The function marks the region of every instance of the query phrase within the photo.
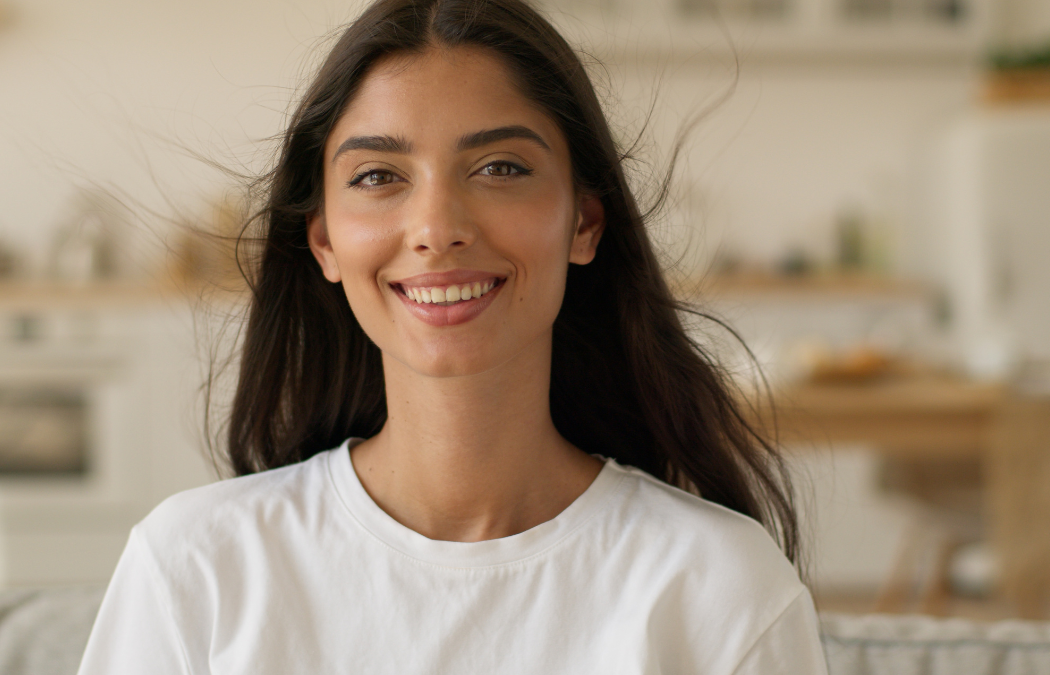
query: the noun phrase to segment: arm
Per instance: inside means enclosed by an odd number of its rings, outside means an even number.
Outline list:
[[[137,531],[133,530],[107,590],[90,636],[78,675],[140,675],[145,672],[154,675],[191,675],[184,645],[166,596],[162,591],[154,561]]]
[[[819,635],[817,618],[813,603],[808,591],[803,590],[759,637],[734,671],[734,675],[827,675],[826,661]]]

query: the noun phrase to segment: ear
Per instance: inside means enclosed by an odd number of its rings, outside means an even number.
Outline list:
[[[576,229],[570,252],[569,262],[582,265],[590,263],[595,256],[598,243],[605,226],[605,219],[604,208],[601,201],[597,196],[588,194],[580,194],[577,200],[577,218]]]
[[[319,264],[326,279],[333,283],[341,281],[341,276],[328,234],[323,207],[307,218],[307,236],[310,249]]]

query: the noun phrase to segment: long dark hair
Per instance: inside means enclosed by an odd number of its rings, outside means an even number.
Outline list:
[[[555,119],[568,142],[576,189],[601,197],[607,223],[593,263],[569,267],[564,302],[554,325],[550,402],[554,424],[566,439],[584,451],[608,456],[762,522],[778,539],[789,559],[798,560],[799,536],[787,473],[779,453],[744,416],[726,376],[712,357],[685,331],[680,312],[693,311],[673,297],[646,232],[645,217],[628,188],[622,161],[587,72],[572,48],[543,17],[521,0],[378,0],[345,30],[329,54],[290,121],[276,166],[264,181],[266,200],[245,232],[258,227],[259,259],[245,268],[252,291],[228,433],[228,461],[238,475],[300,462],[353,436],[369,437],[381,430],[387,415],[381,354],[355,320],[341,286],[325,280],[307,245],[306,222],[323,201],[323,151],[328,135],[371,66],[381,55],[420,52],[433,45],[485,47],[502,59],[523,93]]]

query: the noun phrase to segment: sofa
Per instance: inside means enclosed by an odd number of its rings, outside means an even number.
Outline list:
[[[1050,623],[1011,621],[985,623],[918,616],[865,615],[822,615],[821,630],[831,675],[1050,675]],[[97,587],[59,589],[7,591],[0,593],[0,672],[4,675],[74,675],[105,589]]]

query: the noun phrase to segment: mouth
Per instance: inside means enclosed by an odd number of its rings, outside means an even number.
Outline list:
[[[486,279],[463,283],[428,286],[408,285],[401,283],[391,284],[392,288],[407,299],[419,305],[434,305],[444,307],[450,307],[481,298],[500,286],[506,280],[498,277],[491,277]]]

